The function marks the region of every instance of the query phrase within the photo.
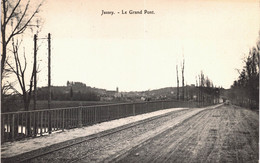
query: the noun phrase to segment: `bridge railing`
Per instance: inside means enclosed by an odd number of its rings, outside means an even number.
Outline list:
[[[68,129],[91,125],[103,122],[112,120],[151,112],[164,109],[180,107],[187,107],[196,106],[196,102],[170,101],[155,101],[153,102],[127,103],[115,104],[102,105],[88,106],[84,106],[65,108],[61,108],[44,110],[22,111],[17,112],[1,113],[1,142],[13,141],[22,139],[28,137],[35,137],[50,134],[53,132],[62,131]]]

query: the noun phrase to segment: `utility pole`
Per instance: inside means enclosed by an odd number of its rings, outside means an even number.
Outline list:
[[[48,107],[50,110],[51,98],[51,65],[50,67],[51,63],[51,36],[49,32],[48,35]]]
[[[34,98],[33,107],[35,111],[36,109],[37,93],[37,69],[36,71],[37,67],[37,36],[35,33],[34,38],[34,71],[33,69],[34,73]]]
[[[33,98],[34,96],[33,101],[33,109],[36,110],[36,106],[37,94],[37,74],[36,76],[37,72],[36,73],[37,69],[36,71],[37,67],[37,36],[35,33],[34,38],[34,65],[33,69],[34,79],[34,94]],[[37,134],[37,123],[38,122],[34,121],[34,134],[35,138]]]
[[[49,32],[48,34],[48,108],[50,111],[51,99],[51,36]],[[52,131],[51,120],[51,113],[49,110],[49,127],[48,129],[50,135]]]

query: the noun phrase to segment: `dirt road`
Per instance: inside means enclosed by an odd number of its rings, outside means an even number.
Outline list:
[[[225,106],[210,110],[206,110],[194,116],[177,127],[172,128],[134,148],[126,154],[117,158],[116,162],[259,162],[258,154],[259,150],[258,146],[259,134],[259,119],[257,113],[252,111],[232,106]]]

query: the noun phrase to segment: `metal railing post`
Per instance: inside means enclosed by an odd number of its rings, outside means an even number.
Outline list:
[[[82,107],[79,107],[78,110],[78,118],[77,116],[78,122],[78,128],[82,127],[83,126],[82,123]]]
[[[65,109],[62,109],[62,131],[64,131],[65,125]]]
[[[98,122],[97,121],[97,111],[95,106],[94,109],[94,113],[95,111],[94,119],[94,123]]]
[[[15,130],[14,132],[15,128],[15,114],[12,114],[12,124],[11,128],[12,132],[11,130],[12,141],[14,141],[15,137]]]
[[[51,116],[51,111],[49,109],[48,114],[48,133],[51,134],[52,133],[52,129]]]
[[[4,116],[1,115],[1,142],[2,142],[6,141],[4,140],[5,130],[5,125]]]

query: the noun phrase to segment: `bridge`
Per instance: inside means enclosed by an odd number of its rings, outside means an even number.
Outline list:
[[[25,138],[42,136],[57,131],[63,131],[66,129],[79,128],[83,126],[88,126],[99,123],[116,119],[132,116],[138,115],[151,112],[164,109],[182,107],[193,107],[199,104],[195,102],[191,102],[177,101],[171,100],[169,101],[162,101],[144,102],[132,103],[110,104],[106,105],[84,106],[73,107],[65,108],[49,109],[41,110],[23,111],[15,112],[1,113],[1,142],[4,143],[4,142],[20,140]]]

